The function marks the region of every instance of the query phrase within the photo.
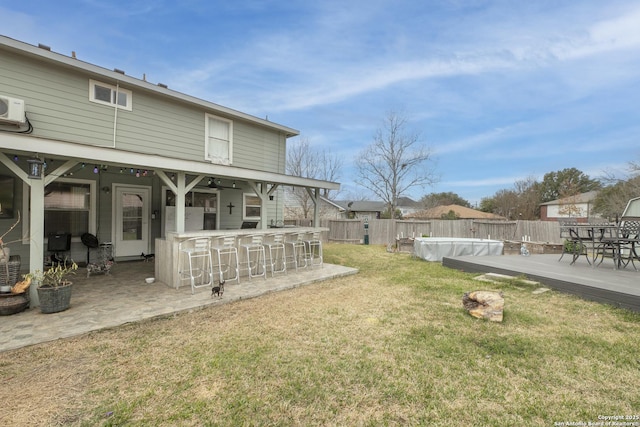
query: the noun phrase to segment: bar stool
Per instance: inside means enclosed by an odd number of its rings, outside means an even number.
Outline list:
[[[303,238],[305,236],[301,233],[287,233],[285,237],[285,258],[288,263],[293,263],[297,272],[299,268],[307,268],[307,254],[306,245]]]
[[[265,249],[269,254],[269,265],[271,269],[272,277],[273,277],[275,273],[286,273],[286,263],[284,239],[285,235],[281,233],[277,233],[266,236],[266,240],[264,244]]]
[[[306,255],[309,262],[311,269],[315,265],[323,266],[323,256],[321,236],[321,232],[317,231],[307,233],[305,240],[305,244],[307,251]]]
[[[240,269],[246,269],[250,280],[254,277],[258,277],[263,276],[266,280],[265,250],[263,243],[263,235],[248,235],[239,237],[239,245],[242,249],[245,258],[240,264],[246,265]]]
[[[239,269],[240,265],[236,243],[236,235],[230,235],[228,236],[221,236],[213,239],[213,241],[211,249],[217,262],[219,282],[231,281],[235,280],[240,284]],[[230,276],[231,272],[235,272],[235,276]]]
[[[179,243],[178,278],[176,289],[180,287],[182,281],[189,280],[191,286],[192,294],[194,294],[196,288],[213,286],[213,269],[211,252],[210,248],[211,244],[211,239],[207,237],[198,237],[185,240]]]

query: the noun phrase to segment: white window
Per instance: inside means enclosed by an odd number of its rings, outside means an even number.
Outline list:
[[[243,220],[259,220],[261,217],[261,200],[257,195],[248,193],[243,195]]]
[[[132,110],[132,92],[128,90],[93,80],[90,80],[90,101],[106,105],[113,106],[130,111]]]
[[[69,233],[74,237],[78,237],[87,232],[95,232],[93,224],[95,223],[95,182],[91,181],[60,178],[46,186],[44,202],[44,231],[46,236],[50,233],[56,233],[60,232]]]
[[[228,165],[232,163],[233,131],[233,122],[229,120],[207,114],[205,114],[205,130],[206,134],[205,149],[205,159],[217,164]]]

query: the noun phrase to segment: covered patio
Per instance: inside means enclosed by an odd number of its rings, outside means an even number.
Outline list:
[[[55,314],[42,314],[38,308],[32,308],[20,313],[2,317],[0,323],[0,352],[45,342],[82,335],[91,332],[119,326],[124,324],[192,311],[284,290],[358,273],[356,269],[324,263],[323,267],[293,271],[273,277],[242,280],[239,284],[234,282],[226,284],[222,297],[212,297],[210,288],[200,288],[192,295],[190,286],[183,286],[177,289],[161,282],[146,284],[145,278],[154,276],[154,262],[131,261],[116,263],[110,275],[93,275],[88,278],[83,273],[73,276],[74,286],[70,309]]]

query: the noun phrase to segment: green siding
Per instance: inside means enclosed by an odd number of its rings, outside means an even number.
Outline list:
[[[24,100],[27,115],[34,128],[32,136],[89,145],[111,147],[114,143],[114,123],[116,136],[115,145],[117,149],[142,153],[157,154],[169,157],[204,162],[205,130],[205,113],[220,115],[216,112],[188,104],[181,100],[162,97],[144,89],[121,85],[121,87],[132,91],[132,111],[119,109],[115,115],[114,108],[89,101],[89,78],[114,86],[117,82],[66,67],[44,64],[29,58],[0,52],[0,93]],[[233,166],[263,171],[285,173],[285,135],[277,131],[231,117],[225,117],[234,121],[234,141]]]

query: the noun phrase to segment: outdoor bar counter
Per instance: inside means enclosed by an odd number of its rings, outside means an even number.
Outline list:
[[[282,228],[254,229],[218,230],[207,230],[178,233],[174,232],[168,232],[165,238],[157,238],[155,241],[155,279],[171,287],[175,287],[178,282],[178,270],[180,257],[179,250],[179,243],[190,238],[201,237],[209,237],[213,239],[225,236],[234,236],[238,239],[244,237],[254,235],[264,235],[266,239],[269,235],[278,234],[284,234],[286,235],[299,233],[306,234],[314,232],[327,232],[329,228],[299,227],[286,227]]]

